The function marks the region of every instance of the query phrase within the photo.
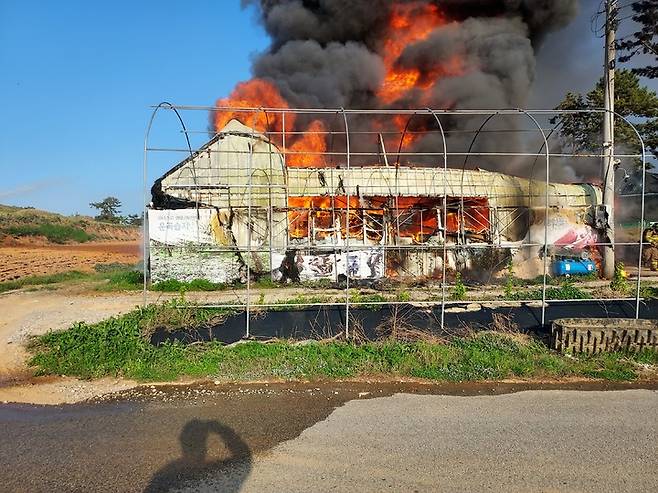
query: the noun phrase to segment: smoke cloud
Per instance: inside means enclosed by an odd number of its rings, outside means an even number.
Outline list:
[[[578,0],[243,0],[243,4],[256,6],[259,19],[272,40],[270,49],[254,58],[253,76],[272,83],[292,107],[491,109],[525,107],[535,76],[535,55],[546,35],[567,25],[577,14]],[[529,127],[521,117],[494,118],[478,139],[473,150],[494,152],[530,150],[537,153],[536,141],[511,132],[503,134],[491,131]],[[474,135],[466,131],[477,129],[486,117],[446,117],[450,151],[466,151]],[[520,175],[528,175],[528,160],[473,160],[472,165],[485,166]],[[436,152],[443,147],[435,132],[407,143],[410,150]],[[408,126],[410,130],[431,128],[434,124],[426,118],[418,118]],[[368,122],[355,118],[350,127],[358,130],[368,126]],[[573,171],[568,170],[554,178],[575,179]],[[415,159],[416,164],[433,164],[437,158]],[[369,145],[364,138],[356,147]],[[392,138],[386,145],[397,147]],[[383,121],[378,128],[389,125]]]

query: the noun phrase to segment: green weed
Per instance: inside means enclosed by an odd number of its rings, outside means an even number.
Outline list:
[[[359,344],[339,341],[298,345],[285,341],[266,344],[251,342],[228,347],[216,342],[191,345],[169,342],[156,346],[149,343],[149,336],[158,328],[191,330],[217,323],[231,311],[227,309],[203,309],[175,300],[163,305],[153,305],[94,324],[78,323],[66,331],[49,333],[33,340],[30,346],[33,355],[31,362],[39,374],[69,375],[84,378],[119,375],[140,380],[171,380],[183,376],[220,378],[224,380],[250,380],[267,378],[300,379],[344,378],[373,375],[405,376],[447,381],[492,380],[516,377],[523,378],[581,376],[611,380],[632,380],[637,378],[637,363],[658,365],[658,354],[646,351],[639,354],[608,354],[568,357],[553,352],[536,340],[523,340],[504,334],[488,332],[464,338],[455,338],[444,344],[427,342],[404,342],[389,340]]]
[[[628,281],[623,262],[617,262],[615,265],[614,274],[610,284],[610,288],[614,291],[623,295],[624,295],[630,292],[630,285]]]
[[[451,291],[451,299],[456,300],[464,300],[467,292],[467,288],[462,279],[462,276],[460,272],[457,272],[456,277],[455,284]]]
[[[592,299],[592,295],[575,285],[571,278],[566,278],[559,287],[552,286],[546,287],[546,299],[553,300]],[[520,290],[506,291],[504,297],[509,300],[542,300],[542,289],[535,289],[533,290]]]
[[[411,296],[409,292],[407,291],[402,291],[397,294],[397,301],[402,302],[408,302],[411,300]]]
[[[90,241],[93,237],[81,229],[73,226],[48,223],[32,224],[14,225],[9,227],[4,231],[8,234],[15,236],[43,236],[53,243],[79,242],[80,243]]]
[[[143,288],[143,273],[135,270],[130,270],[126,271],[122,271],[108,272],[108,281],[107,285],[102,286],[101,290],[120,291],[138,290]]]
[[[95,267],[96,273],[91,273],[76,271],[70,271],[48,275],[34,276],[29,276],[11,281],[0,282],[0,293],[8,291],[30,287],[31,290],[35,290],[39,287],[49,286],[53,289],[55,284],[66,283],[78,281],[92,282],[107,281],[96,286],[96,290],[105,291],[137,290],[143,288],[143,276],[141,272],[135,270],[130,266],[126,264],[107,264],[111,267],[100,267],[101,263]]]
[[[150,289],[153,291],[164,292],[175,292],[198,291],[221,291],[227,289],[226,284],[212,282],[205,279],[195,279],[191,281],[181,281],[174,279],[170,279],[152,284]]]
[[[48,275],[34,276],[28,276],[16,280],[0,282],[0,293],[12,290],[19,289],[30,286],[35,286],[48,285],[70,281],[77,280],[87,279],[91,276],[89,274],[77,271],[70,271],[66,272]]]
[[[369,294],[361,294],[358,290],[353,290],[350,295],[349,298],[350,303],[357,305],[357,308],[373,309],[377,309],[381,308],[381,303],[388,301],[385,297],[377,293]]]

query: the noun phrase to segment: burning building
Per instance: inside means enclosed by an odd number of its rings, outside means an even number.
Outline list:
[[[253,79],[239,83],[227,97],[219,99],[210,115],[210,132],[214,138],[159,179],[153,187],[149,221],[151,275],[153,280],[206,278],[218,282],[244,281],[248,274],[270,276],[274,279],[359,279],[435,277],[445,269],[496,274],[513,258],[517,275],[535,276],[543,271],[543,245],[576,255],[588,250],[594,256],[602,222],[596,218],[601,192],[592,185],[547,184],[533,175],[533,161],[503,154],[509,150],[532,146],[512,115],[497,115],[487,130],[505,130],[504,134],[477,131],[477,142],[469,146],[474,130],[488,124],[479,113],[444,117],[445,135],[429,112],[409,116],[395,110],[414,108],[440,108],[457,111],[476,108],[524,108],[535,74],[535,53],[547,33],[565,26],[577,13],[577,0],[304,0],[244,0],[254,7],[272,42],[268,50],[254,58]],[[503,158],[480,157],[477,169],[452,162],[447,170],[437,163],[439,149],[472,152],[484,149]],[[350,113],[349,132],[336,111],[314,111],[310,108],[361,108],[371,113]],[[550,175],[570,181],[590,181],[564,163]]]
[[[361,279],[398,278],[402,280],[440,277],[445,257],[447,269],[494,273],[504,269],[512,257],[519,275],[533,277],[541,273],[545,233],[550,246],[576,254],[585,251],[595,253],[599,235],[595,227],[595,214],[602,195],[597,187],[586,184],[548,184],[541,180],[531,180],[480,169],[462,169],[391,164],[346,167],[345,163],[314,167],[296,155],[292,166],[287,156],[268,136],[232,119],[211,141],[159,178],[152,187],[152,202],[148,212],[151,280],[203,278],[220,283],[244,282],[247,276],[271,276],[273,280]],[[546,225],[546,196],[550,212]]]

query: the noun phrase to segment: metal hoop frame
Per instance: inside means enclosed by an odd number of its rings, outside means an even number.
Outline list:
[[[149,198],[148,154],[160,150],[149,147],[150,134],[157,115],[161,109],[173,111],[176,115],[186,139],[186,151],[192,159],[194,154],[189,137],[189,132],[179,111],[188,110],[250,112],[264,112],[267,123],[267,133],[270,143],[270,168],[272,168],[272,144],[269,137],[278,132],[270,127],[269,114],[280,114],[282,119],[283,163],[290,152],[286,146],[285,118],[287,113],[333,115],[342,117],[345,135],[345,167],[344,182],[346,198],[346,225],[347,231],[344,248],[346,257],[346,277],[344,303],[345,311],[345,337],[350,338],[350,307],[362,304],[350,300],[349,258],[350,254],[350,213],[352,188],[350,183],[351,173],[351,131],[349,125],[349,115],[391,116],[400,115],[409,116],[400,140],[397,157],[399,163],[404,136],[413,118],[424,115],[430,116],[434,119],[441,137],[442,149],[436,155],[442,157],[443,187],[442,226],[444,230],[442,250],[441,291],[441,329],[445,330],[445,309],[454,302],[447,301],[447,263],[448,259],[447,230],[447,189],[448,155],[462,155],[449,152],[445,129],[441,120],[441,115],[478,115],[487,117],[476,131],[464,159],[460,184],[462,224],[464,220],[463,188],[466,165],[476,140],[490,120],[501,115],[522,115],[533,123],[543,142],[539,153],[509,153],[515,155],[536,156],[535,164],[542,151],[545,159],[544,236],[542,247],[543,255],[543,264],[541,310],[541,324],[546,325],[546,314],[549,304],[547,296],[548,262],[548,228],[550,209],[550,161],[551,155],[548,140],[556,128],[547,135],[537,118],[541,116],[586,113],[611,113],[632,128],[640,144],[642,154],[625,156],[641,158],[642,167],[642,188],[640,218],[640,236],[638,240],[638,270],[635,288],[635,297],[623,299],[635,301],[635,319],[640,317],[643,245],[642,234],[645,223],[645,194],[647,166],[646,146],[641,135],[633,123],[620,114],[606,110],[533,110],[519,109],[479,110],[443,110],[430,108],[410,110],[374,110],[320,109],[242,108],[178,106],[165,101],[154,107],[145,131],[143,166],[144,266],[143,304],[147,304],[149,248],[147,215]],[[244,308],[246,312],[245,327],[245,336],[250,338],[251,299],[250,260],[247,264],[246,302],[231,306]],[[254,186],[252,182],[253,174],[261,170],[252,170],[253,148],[250,148],[249,156],[248,209],[248,223],[252,220],[251,194]],[[269,236],[270,264],[272,257],[272,205],[271,188],[283,186],[271,183],[271,172],[267,178],[269,193]],[[247,256],[258,250],[252,250],[252,236],[248,234]],[[285,193],[288,198],[288,179],[284,165]],[[406,304],[406,302],[382,302],[381,304]],[[198,186],[196,172],[193,168],[194,184]],[[449,247],[454,250],[461,247],[457,245]],[[535,180],[531,175],[529,185]],[[480,156],[488,153],[475,153]],[[290,306],[299,306],[297,302]],[[198,210],[198,193],[196,205]],[[269,306],[261,303],[261,307]]]

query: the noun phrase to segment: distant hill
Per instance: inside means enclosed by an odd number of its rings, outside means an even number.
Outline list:
[[[29,207],[19,207],[0,205],[0,244],[10,244],[23,241],[51,243],[81,243],[89,241],[133,241],[139,238],[141,234],[141,227],[128,226],[99,222],[88,216],[77,215],[71,216],[66,216]]]

